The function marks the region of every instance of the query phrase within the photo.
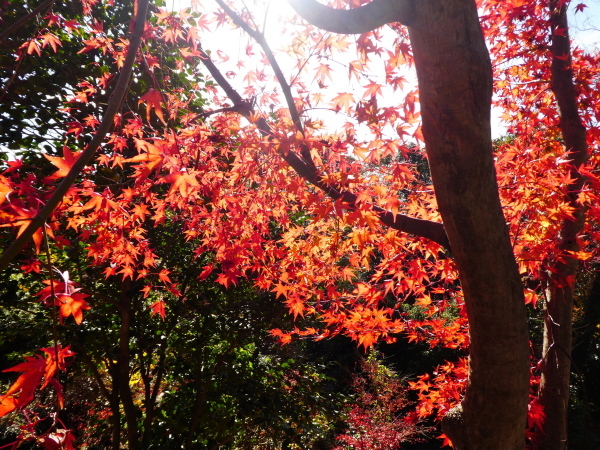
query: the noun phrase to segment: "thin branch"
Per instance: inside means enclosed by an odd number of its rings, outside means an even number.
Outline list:
[[[48,201],[23,232],[3,254],[0,258],[0,271],[5,269],[13,258],[19,253],[25,244],[44,223],[57,206],[81,172],[91,160],[100,146],[113,123],[114,118],[128,89],[128,84],[132,71],[138,49],[140,45],[145,24],[149,0],[139,0],[137,12],[134,17],[134,28],[126,57],[118,80],[105,112],[102,122],[90,143],[77,160],[52,195]]]
[[[58,355],[59,349],[57,325],[57,302],[58,298],[56,294],[52,263],[48,237],[46,231],[45,227],[43,227],[43,233],[45,249],[45,254],[47,261],[47,266],[50,284],[51,294],[51,315],[53,332],[52,330],[54,349],[53,361],[57,369],[57,377],[58,375],[59,366]],[[60,410],[60,400],[57,395],[56,402],[56,415]]]
[[[303,128],[299,113],[298,113],[290,87],[280,67],[263,34],[249,25],[233,10],[222,0],[215,0],[224,11],[228,14],[235,24],[243,30],[259,44],[265,53],[269,62],[273,69],[284,94],[294,124],[299,131],[303,133]]]
[[[7,27],[0,35],[0,42],[2,42],[15,30],[21,27],[30,20],[37,15],[45,10],[49,10],[55,2],[55,0],[47,0],[42,3],[36,8],[32,11],[9,25]]]
[[[298,110],[295,104],[290,85],[287,81],[274,55],[263,34],[257,30],[251,27],[222,0],[215,0],[226,12],[237,26],[241,28],[261,46],[275,74],[283,93],[295,127],[304,135],[304,131],[302,121]],[[301,154],[305,163],[316,171],[317,169],[311,156],[310,149],[305,143],[300,144]]]
[[[429,239],[448,249],[451,248],[442,223],[419,219],[399,214],[395,214],[380,207],[373,205],[373,209],[378,215],[381,221],[393,229]],[[280,156],[293,168],[298,175],[321,190],[334,200],[342,200],[350,210],[357,207],[357,195],[347,191],[340,190],[323,182],[317,170],[309,165],[294,152],[289,151],[285,153],[280,151]],[[240,94],[235,90],[219,70],[211,59],[208,54],[201,50],[201,60],[215,80],[233,103],[230,110],[238,113],[249,119],[254,112],[251,102],[242,98]],[[267,138],[273,138],[273,130],[265,118],[261,116],[255,123],[261,134]]]
[[[415,13],[414,0],[374,0],[370,3],[357,8],[346,10],[333,8],[323,5],[315,0],[288,0],[289,3],[300,16],[316,27],[329,31],[344,34],[360,34],[368,32],[389,23],[398,22],[408,26],[414,21]]]
[[[110,392],[103,380],[101,375],[96,365],[93,361],[91,357],[85,350],[83,346],[77,345],[77,354],[82,358],[83,362],[87,365],[89,370],[91,371],[92,375],[96,382],[102,394],[109,403],[111,399],[112,392]]]

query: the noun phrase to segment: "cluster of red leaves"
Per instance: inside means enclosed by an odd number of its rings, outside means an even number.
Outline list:
[[[485,13],[481,21],[490,44],[494,63],[495,92],[498,106],[502,107],[511,140],[499,147],[497,164],[502,198],[509,223],[521,272],[532,279],[542,279],[544,266],[568,256],[584,261],[597,258],[595,250],[600,234],[599,226],[598,155],[596,151],[600,137],[600,115],[597,105],[597,94],[600,83],[600,59],[598,53],[577,47],[573,47],[571,66],[577,91],[580,117],[587,130],[587,142],[591,157],[585,166],[573,168],[570,164],[569,150],[562,145],[558,127],[560,119],[555,100],[548,84],[550,78],[550,18],[546,2],[503,2],[495,0],[484,0],[479,3]],[[575,172],[586,177],[586,184],[579,194],[578,203],[586,209],[586,227],[579,237],[581,252],[574,255],[557,254],[553,244],[558,241],[559,224],[572,219],[572,210],[567,201],[567,194]],[[585,5],[579,5],[575,11],[581,11]],[[535,304],[536,299],[530,294],[530,301]]]
[[[361,363],[362,375],[355,375],[353,385],[357,394],[356,403],[349,412],[348,423],[348,428],[344,434],[337,436],[337,440],[341,445],[333,450],[340,450],[347,448],[362,450],[384,450],[398,448],[403,443],[418,439],[418,434],[425,431],[412,416],[403,417],[408,405],[406,397],[407,387],[401,378],[377,359],[377,353],[372,351]]]
[[[434,371],[433,376],[426,374],[419,377],[417,381],[409,382],[409,386],[418,393],[419,404],[413,414],[419,419],[423,419],[432,416],[440,419],[452,408],[460,402],[466,383],[468,375],[468,359],[462,358],[456,363],[449,362],[439,367]]]
[[[51,280],[44,280],[43,283],[48,285],[37,293],[41,301],[47,306],[58,306],[60,324],[63,324],[63,319],[72,315],[76,323],[80,325],[83,320],[83,311],[91,308],[84,299],[90,295],[81,292],[77,285],[69,279],[68,272],[61,273],[63,281],[56,283]]]

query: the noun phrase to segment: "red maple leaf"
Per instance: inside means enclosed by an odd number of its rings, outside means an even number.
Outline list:
[[[36,217],[38,210],[33,208],[21,208],[15,205],[11,205],[12,209],[19,215],[13,218],[14,222],[0,225],[1,226],[20,226],[17,237],[21,235],[29,225],[32,219]],[[36,253],[40,252],[43,236],[42,228],[38,228],[32,235],[36,249]],[[47,232],[52,235],[50,228],[47,228]]]
[[[150,307],[153,316],[157,314],[159,314],[162,319],[164,320],[166,315],[166,305],[164,301],[160,300],[152,304]]]
[[[73,20],[65,20],[64,25],[65,28],[70,32],[78,28],[80,25],[77,21]]]
[[[43,377],[46,364],[44,359],[40,354],[33,357],[26,357],[26,362],[19,364],[8,369],[3,370],[3,372],[24,372],[0,399],[0,418],[16,409],[24,407],[33,401],[35,395],[35,391],[40,384]]]
[[[25,362],[4,370],[2,372],[23,372],[3,396],[0,396],[0,418],[15,410],[26,406],[34,400],[36,390],[42,384],[40,389],[44,389],[51,382],[60,395],[60,386],[54,378],[54,376],[58,370],[64,370],[65,366],[65,358],[76,354],[70,350],[68,346],[62,349],[60,345],[56,347],[44,348],[40,350],[47,354],[46,358],[39,354],[32,357],[25,357]]]
[[[91,309],[91,308],[84,299],[89,295],[82,293],[77,293],[70,295],[59,295],[56,302],[60,304],[59,317],[62,325],[62,319],[73,315],[74,320],[78,325],[82,323],[83,319],[83,310]]]
[[[158,91],[150,87],[150,90],[139,99],[138,104],[143,102],[146,103],[146,116],[148,121],[150,121],[150,111],[153,109],[157,117],[158,117],[165,126],[166,124],[162,110],[161,104],[163,100],[162,94]]]
[[[59,307],[59,318],[62,325],[63,319],[72,315],[77,324],[81,324],[83,320],[83,310],[92,309],[87,303],[85,299],[89,295],[78,291],[82,290],[75,283],[70,281],[68,271],[60,272],[63,282],[54,282],[54,305]],[[48,307],[48,300],[52,298],[52,288],[50,280],[44,280],[43,283],[48,285],[36,294]]]
[[[169,193],[169,195],[173,194],[178,190],[183,198],[186,198],[193,192],[194,188],[200,187],[198,181],[194,175],[181,171],[164,176],[157,182],[161,183],[172,183]]]
[[[41,56],[41,48],[39,43],[36,39],[32,39],[27,42],[26,42],[20,47],[23,48],[27,47],[27,54],[32,54],[35,52],[39,56]]]
[[[47,32],[49,33],[43,34],[45,35],[40,36],[42,40],[42,48],[44,48],[48,45],[50,45],[55,53],[57,52],[57,46],[62,46],[60,39],[58,39],[54,34]]]

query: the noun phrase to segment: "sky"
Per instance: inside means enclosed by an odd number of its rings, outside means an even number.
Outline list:
[[[570,26],[571,37],[574,43],[590,51],[600,50],[600,0],[576,0],[571,3]],[[218,48],[231,55],[233,59],[246,49],[240,46],[242,32],[228,30],[222,33],[216,33],[202,37],[202,44],[207,49]],[[269,16],[264,23],[269,23],[269,18],[291,17],[293,11],[286,0],[263,0],[264,5],[269,5]],[[323,120],[331,127],[342,127],[346,119],[340,114],[319,109],[311,112],[312,118]],[[266,31],[267,40],[275,49],[284,44],[279,33],[279,19],[270,21],[276,26],[267,26]],[[339,78],[330,83],[330,89],[347,92],[357,88],[356,83],[350,84],[347,77]],[[492,132],[494,139],[504,134],[505,128],[499,119],[500,111],[492,109]],[[192,0],[165,0],[168,9],[177,10],[187,7]],[[583,12],[575,13],[575,8],[581,1],[587,5]],[[292,69],[285,67],[285,60],[280,60],[285,74],[294,73]],[[0,152],[8,153],[11,160],[16,156],[12,153],[0,146]],[[200,0],[212,9],[214,5],[213,0]],[[413,79],[412,83],[416,84],[415,74],[406,73],[407,79]],[[244,0],[235,0],[235,4],[244,5]],[[242,88],[241,84],[237,88]]]
[[[571,3],[569,16],[571,37],[573,44],[584,48],[589,51],[600,50],[600,0],[576,0]],[[268,16],[264,22],[266,26],[265,33],[267,40],[274,50],[279,49],[285,45],[280,34],[280,17],[290,17],[295,13],[286,0],[263,0],[263,4],[268,5]],[[203,39],[203,45],[205,49],[215,48],[218,46],[234,59],[236,54],[242,52],[246,49],[240,47],[238,36],[242,38],[243,32],[238,35],[229,30],[222,35],[218,33]],[[326,121],[329,127],[342,127],[346,120],[342,115],[320,109],[311,112],[311,117]],[[333,89],[337,92],[350,92],[357,89],[356,83],[350,85],[346,76],[341,75],[330,83],[328,89]],[[506,130],[500,119],[501,111],[496,108],[492,108],[492,137],[496,138],[505,134]],[[279,55],[279,61],[286,75],[294,73],[292,67],[286,67],[285,59]],[[167,0],[173,9],[190,0]],[[405,74],[410,84],[416,85],[416,75],[410,71]],[[575,12],[575,7],[580,3],[584,3],[587,7],[581,12]],[[237,0],[232,3],[241,9],[245,3],[244,0]],[[213,0],[202,0],[204,4],[212,9],[214,4]],[[396,94],[391,94],[383,93],[389,98]],[[338,59],[343,62],[343,56],[339,55]],[[355,58],[348,57],[348,61]],[[267,26],[270,22],[273,26]]]

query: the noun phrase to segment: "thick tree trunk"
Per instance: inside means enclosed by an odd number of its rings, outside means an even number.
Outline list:
[[[540,450],[558,450],[567,448],[567,437],[572,335],[572,315],[575,277],[580,262],[567,252],[578,252],[577,237],[583,227],[585,219],[585,208],[577,202],[578,195],[582,188],[585,180],[577,170],[587,159],[586,131],[580,119],[571,65],[571,55],[567,16],[567,5],[557,0],[551,0],[550,5],[552,41],[551,85],[560,113],[560,127],[565,146],[571,153],[570,177],[574,180],[567,188],[566,199],[573,210],[574,220],[565,220],[560,231],[558,249],[564,261],[548,262],[548,278],[546,282],[546,298],[544,316],[544,337],[542,361],[542,373],[539,396],[539,401],[544,410],[546,417],[543,430],[536,430],[534,448]]]
[[[475,2],[471,0],[440,1],[436,0],[419,0],[416,4],[415,18],[409,29],[417,71],[424,136],[437,200],[455,260],[459,270],[469,321],[471,342],[469,383],[461,409],[453,412],[444,423],[445,431],[459,449],[521,449],[525,447],[525,432],[529,385],[529,347],[526,312],[521,282],[500,203],[492,152],[490,121],[492,86],[491,64],[479,23]]]
[[[335,11],[312,0],[289,0],[299,13],[312,23],[327,30],[342,33],[361,33],[382,25],[387,22],[398,21],[408,26],[417,70],[423,130],[437,200],[451,248],[459,270],[469,320],[471,341],[469,381],[462,406],[454,410],[445,421],[444,429],[458,449],[524,449],[529,385],[529,343],[523,291],[499,198],[492,152],[490,121],[492,86],[491,64],[481,29],[474,0],[375,0],[367,6],[347,11]]]

